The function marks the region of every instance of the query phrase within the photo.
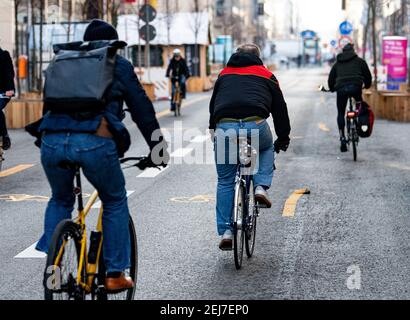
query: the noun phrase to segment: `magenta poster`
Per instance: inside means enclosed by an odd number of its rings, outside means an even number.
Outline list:
[[[403,37],[393,36],[383,37],[383,63],[387,68],[387,90],[399,90],[402,83],[406,83],[407,79],[408,62],[407,61],[407,38]]]

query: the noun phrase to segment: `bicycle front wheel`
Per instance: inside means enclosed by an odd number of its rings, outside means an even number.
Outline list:
[[[245,191],[242,183],[238,183],[235,193],[234,212],[233,230],[234,238],[234,255],[235,265],[236,269],[240,269],[242,265],[245,233],[244,231],[244,227],[245,219],[244,221],[245,214],[244,216],[245,211],[244,206],[245,208],[244,195]]]
[[[85,278],[85,266],[79,271],[79,265],[81,246],[82,233],[79,225],[70,220],[63,220],[56,228],[51,241],[45,270],[43,284],[45,289],[44,294],[45,300],[85,300],[85,293],[83,289],[77,285],[78,274],[80,271],[82,282]]]
[[[130,263],[130,268],[124,271],[127,276],[131,277],[134,283],[134,287],[130,289],[119,292],[108,292],[104,290],[98,292],[97,297],[98,300],[133,300],[135,295],[137,281],[138,263],[138,254],[137,237],[135,227],[132,219],[130,215],[129,220],[129,228],[131,256]],[[104,287],[106,270],[102,251],[100,256],[99,269],[99,281],[100,287]]]

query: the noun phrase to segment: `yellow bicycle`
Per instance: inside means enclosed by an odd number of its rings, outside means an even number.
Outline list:
[[[43,280],[45,300],[133,300],[135,293],[135,284],[134,288],[118,292],[109,292],[104,288],[106,273],[103,256],[103,230],[102,225],[103,207],[101,206],[95,231],[91,231],[88,242],[88,231],[86,223],[86,219],[92,208],[98,199],[97,190],[92,194],[84,208],[81,181],[81,168],[75,164],[68,163],[63,165],[76,171],[74,193],[77,197],[78,207],[78,216],[73,220],[63,220],[56,228],[51,241]],[[131,277],[136,285],[138,268],[137,239],[133,221],[130,216],[129,229],[131,249],[130,269],[126,270],[126,275]],[[139,165],[146,157],[122,159],[121,164],[131,160],[141,161],[129,167],[137,166],[141,169],[146,169]]]
[[[172,102],[175,115],[175,117],[177,117],[181,116],[182,98],[181,85],[180,87],[179,79],[180,78],[176,77],[175,86],[175,92],[172,98]]]

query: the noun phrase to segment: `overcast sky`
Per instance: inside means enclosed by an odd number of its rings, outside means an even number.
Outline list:
[[[330,41],[331,39],[335,39],[338,27],[344,19],[344,14],[341,8],[342,0],[296,0],[299,6],[301,23],[301,30],[310,29],[316,31],[324,41]]]

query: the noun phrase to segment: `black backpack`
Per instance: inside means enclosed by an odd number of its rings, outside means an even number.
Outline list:
[[[91,42],[77,42],[53,45],[55,56],[45,72],[44,100],[47,110],[56,113],[68,113],[66,114],[78,113],[101,112],[106,107],[106,94],[113,81],[116,57],[117,50],[126,46],[126,42],[116,41],[95,41]]]

